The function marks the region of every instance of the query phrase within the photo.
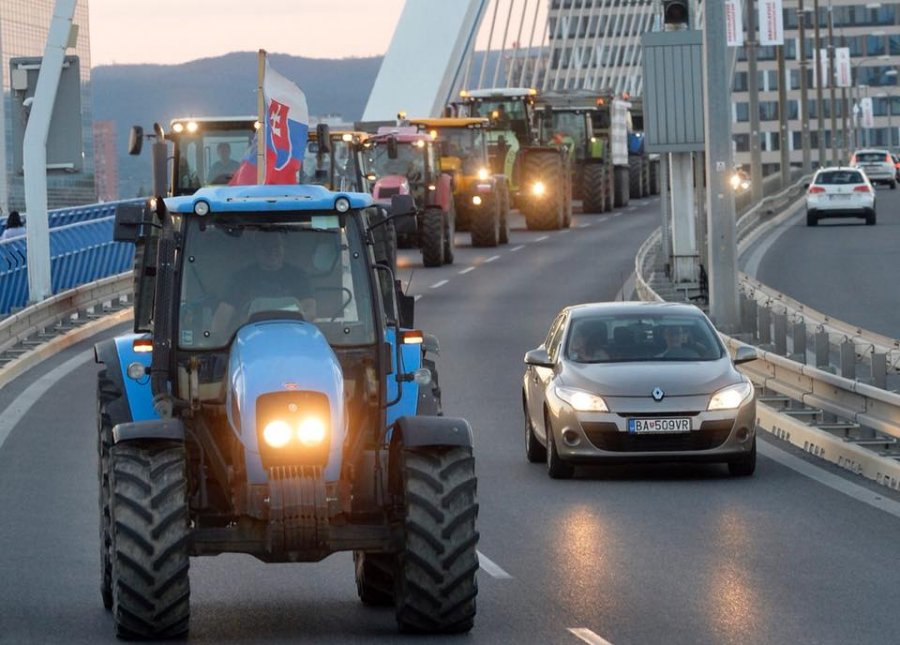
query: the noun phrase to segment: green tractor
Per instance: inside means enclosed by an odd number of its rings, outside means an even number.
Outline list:
[[[458,116],[489,118],[488,142],[493,171],[508,178],[512,202],[524,216],[528,230],[552,230],[569,227],[571,223],[572,193],[569,153],[563,148],[541,144],[539,126],[536,119],[535,104],[537,92],[534,88],[497,88],[476,90],[461,90],[459,100],[452,105]]]

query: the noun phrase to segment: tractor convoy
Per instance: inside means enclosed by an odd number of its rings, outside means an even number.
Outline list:
[[[443,416],[436,361],[438,340],[415,327],[414,299],[403,292],[397,276],[397,244],[419,248],[426,267],[453,263],[456,230],[469,231],[474,248],[508,243],[511,208],[518,208],[530,230],[554,230],[571,226],[573,193],[584,201],[583,212],[601,212],[657,190],[658,171],[641,146],[640,105],[609,96],[540,96],[530,88],[463,91],[446,115],[332,131],[322,124],[310,133],[296,185],[256,185],[256,117],[177,119],[151,134],[155,196],[142,205],[122,204],[116,210],[114,239],[135,244],[133,332],[97,344],[98,465],[101,597],[121,638],[177,638],[188,632],[190,609],[189,557],[241,552],[272,563],[316,562],[338,551],[352,551],[358,596],[365,605],[392,606],[401,631],[421,633],[456,633],[471,630],[476,612],[478,515],[473,431],[465,419]],[[145,134],[135,126],[129,148],[138,155]]]

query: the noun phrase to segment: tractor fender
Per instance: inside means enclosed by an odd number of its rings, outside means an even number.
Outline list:
[[[446,173],[441,173],[438,177],[436,184],[436,194],[434,199],[435,204],[439,206],[442,212],[449,213],[451,209],[451,204],[453,199],[452,188],[452,179],[450,175]]]
[[[120,398],[110,404],[110,413],[114,423],[151,420],[160,418],[154,407],[149,375],[137,381],[127,376],[127,366],[136,362],[149,369],[152,355],[144,352],[136,352],[133,347],[135,339],[149,339],[149,334],[128,334],[95,344],[94,349],[95,362],[106,365],[108,378],[112,380],[122,394]]]
[[[393,426],[392,440],[400,443],[404,448],[432,446],[445,446],[474,447],[474,435],[471,427],[466,419],[440,416],[404,416],[397,419]]]
[[[141,440],[185,441],[185,431],[182,421],[177,418],[166,418],[132,422],[120,423],[114,426],[112,431],[113,443]]]

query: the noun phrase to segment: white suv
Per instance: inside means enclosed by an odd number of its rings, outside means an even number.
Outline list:
[[[896,188],[897,183],[896,168],[891,153],[883,149],[865,149],[856,151],[851,159],[850,166],[861,169],[873,184],[878,183],[888,184],[892,190]]]
[[[857,168],[832,167],[818,170],[808,186],[806,201],[807,209],[807,226],[815,226],[821,218],[849,217],[863,218],[868,226],[876,224],[875,192],[868,177]]]

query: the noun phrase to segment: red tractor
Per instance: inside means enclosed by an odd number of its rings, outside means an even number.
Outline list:
[[[395,194],[411,194],[416,204],[416,217],[394,221],[399,246],[420,248],[425,267],[434,267],[452,263],[454,258],[455,211],[450,174],[440,173],[439,158],[432,137],[411,126],[383,126],[363,143],[365,172],[369,181],[374,182],[373,198],[388,205]]]

